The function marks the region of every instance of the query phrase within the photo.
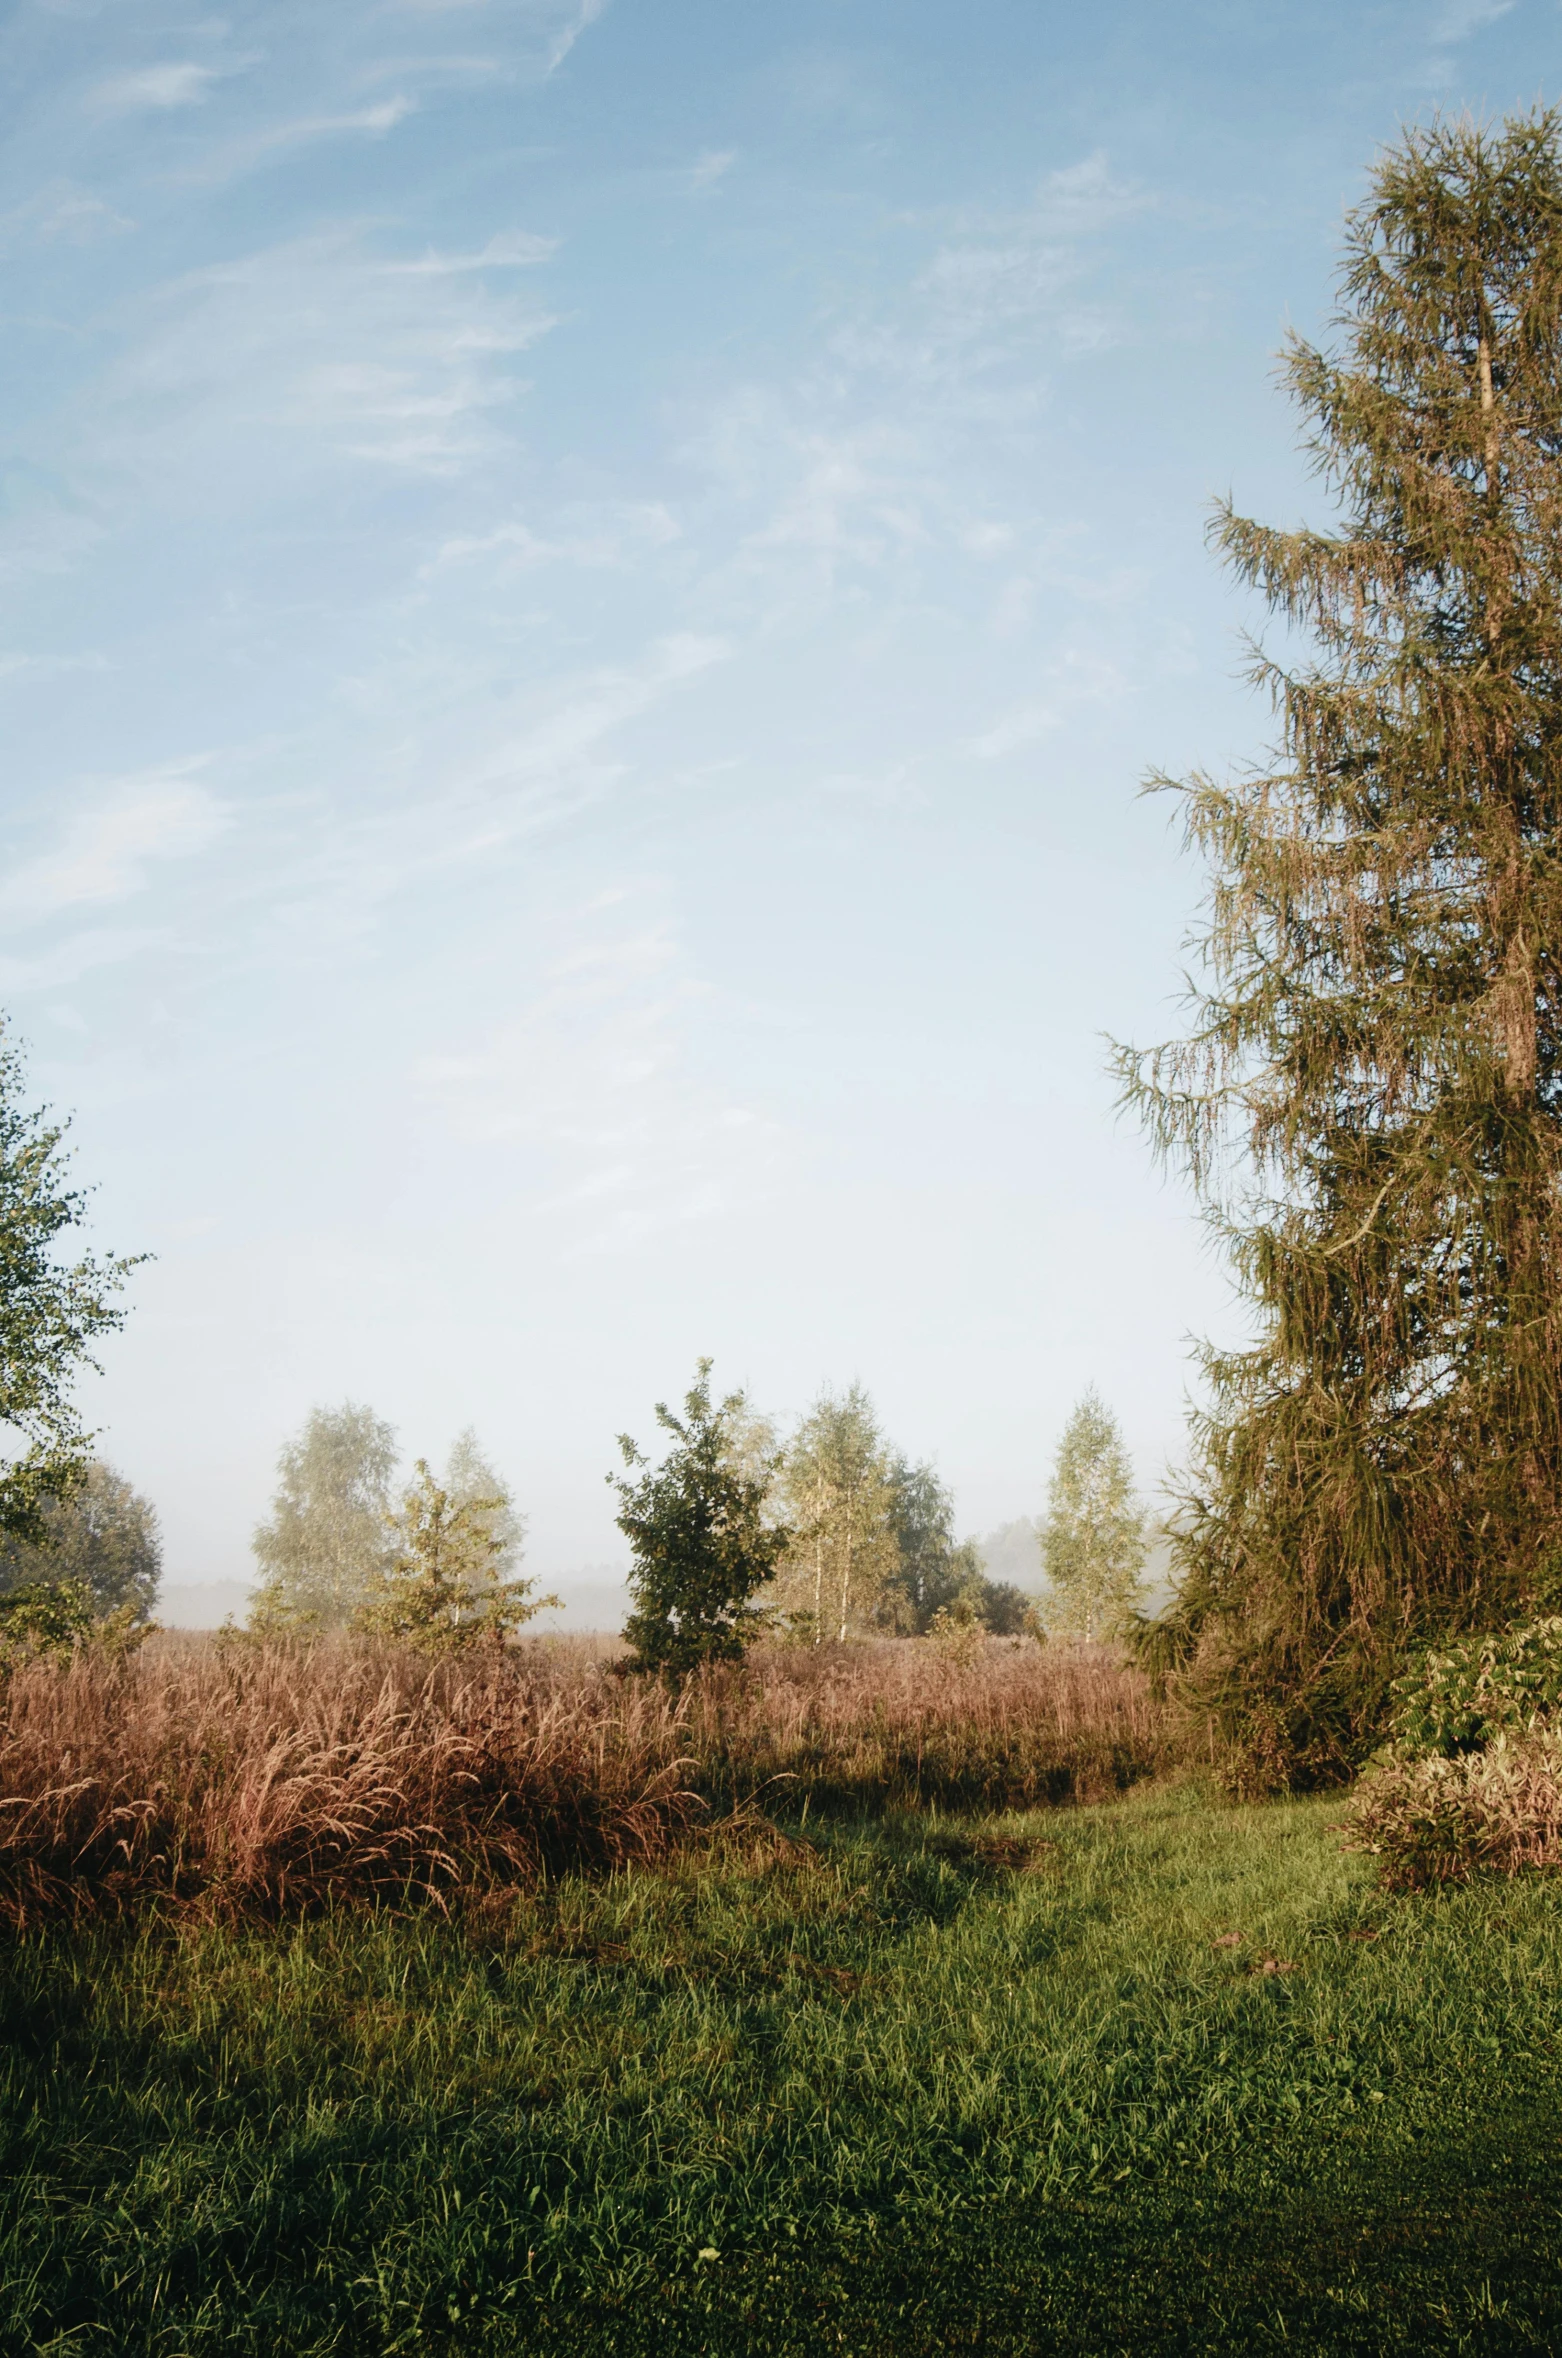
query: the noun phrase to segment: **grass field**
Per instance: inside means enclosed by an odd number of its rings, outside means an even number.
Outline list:
[[[187,1923],[35,1932],[6,1952],[2,2349],[53,2353],[660,2352],[1224,2351],[1554,2351],[1562,2341],[1562,1892],[1538,1878],[1390,1900],[1329,1830],[1338,1805],[1211,1806],[1187,1788],[1069,1812],[828,1824],[593,1883],[567,1878],[451,1919],[345,1911],[286,1928]]]

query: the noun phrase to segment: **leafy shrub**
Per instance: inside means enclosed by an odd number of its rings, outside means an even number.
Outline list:
[[[425,1460],[419,1459],[399,1516],[387,1519],[392,1551],[388,1562],[371,1579],[351,1624],[357,1631],[433,1655],[463,1652],[480,1643],[500,1647],[542,1608],[560,1603],[556,1596],[533,1596],[534,1582],[526,1577],[503,1578],[502,1567],[513,1551],[511,1542],[493,1527],[494,1518],[506,1513],[508,1501],[500,1496],[459,1499],[434,1479]]]
[[[11,1671],[32,1660],[65,1660],[90,1637],[93,1625],[92,1598],[81,1584],[70,1582],[59,1583],[37,1582],[16,1587],[0,1597],[0,1672]]]
[[[1474,1873],[1552,1867],[1562,1862],[1562,1734],[1542,1726],[1523,1736],[1497,1735],[1484,1750],[1411,1758],[1391,1752],[1380,1758],[1362,1777],[1351,1804],[1349,1846],[1377,1858],[1387,1887],[1407,1891],[1464,1880]]]
[[[1456,1756],[1482,1748],[1498,1735],[1528,1732],[1562,1708],[1562,1617],[1551,1617],[1504,1631],[1475,1634],[1441,1650],[1429,1650],[1393,1688],[1391,1735],[1396,1747],[1412,1756]]]
[[[1351,1845],[1379,1859],[1384,1880],[1391,1888],[1412,1889],[1463,1879],[1474,1873],[1554,1865],[1562,1856],[1562,1617],[1552,1616],[1503,1631],[1479,1633],[1425,1653],[1392,1688],[1391,1743],[1362,1776],[1349,1811]]]

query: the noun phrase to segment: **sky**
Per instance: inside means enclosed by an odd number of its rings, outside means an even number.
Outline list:
[[[1272,371],[1286,329],[1327,337],[1342,222],[1380,145],[1439,108],[1492,113],[1562,95],[1557,0],[1107,0],[1088,10],[1035,0],[240,0],[216,14],[172,0],[13,0],[0,31],[8,133],[0,166],[0,730],[0,995],[37,1099],[67,1114],[95,1244],[148,1259],[79,1399],[105,1453],[159,1508],[170,1584],[244,1581],[279,1447],[316,1403],[365,1400],[429,1457],[472,1424],[530,1519],[529,1567],[579,1594],[624,1558],[603,1476],[705,1355],[784,1425],[827,1385],[866,1384],[895,1443],[939,1466],[966,1532],[1037,1512],[1069,1407],[1092,1384],[1120,1417],[1147,1491],[1181,1455],[1196,1335],[1237,1335],[1243,1320],[1185,1189],[1117,1108],[1106,1040],[1169,1036],[1203,883],[1144,776],[1259,759],[1271,724],[1243,680],[1245,605],[1204,548],[1212,498],[1283,524],[1328,518]]]

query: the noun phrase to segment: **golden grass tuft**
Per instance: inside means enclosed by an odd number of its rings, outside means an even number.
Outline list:
[[[601,1647],[537,1640],[500,1655],[443,1663],[359,1642],[305,1647],[163,1637],[127,1660],[86,1652],[64,1665],[36,1662],[12,1674],[0,1695],[0,1916],[16,1927],[51,1915],[125,1912],[153,1900],[211,1913],[296,1914],[346,1900],[407,1901],[520,1887],[551,1873],[653,1863],[754,1809],[866,1810],[928,1803],[997,1807],[1098,1797],[1154,1770],[1166,1757],[1161,1720],[1141,1677],[1103,1649],[992,1645],[966,1665],[912,1640],[806,1651],[773,1647],[689,1681],[680,1692],[619,1673]]]

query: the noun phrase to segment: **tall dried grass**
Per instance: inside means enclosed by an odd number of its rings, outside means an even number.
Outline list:
[[[689,1687],[684,1706],[705,1790],[739,1801],[768,1783],[788,1785],[816,1809],[851,1810],[940,1805],[971,1808],[1023,1807],[1105,1798],[1166,1764],[1166,1722],[1143,1676],[1106,1647],[988,1643],[973,1657],[946,1654],[928,1643],[902,1640],[850,1646],[762,1649],[741,1670],[715,1673]]]
[[[619,1675],[597,1649],[540,1642],[473,1663],[441,1663],[363,1644],[302,1648],[160,1639],[127,1661],[84,1652],[65,1666],[36,1662],[10,1676],[0,1697],[0,1917],[17,1926],[50,1914],[124,1911],[154,1898],[213,1911],[282,1915],[347,1898],[413,1898],[529,1883],[549,1871],[656,1861],[759,1800],[866,1809],[938,1800],[990,1806],[1089,1797],[1122,1787],[1165,1757],[1161,1723],[1141,1678],[1102,1650],[988,1648],[979,1661],[960,1665],[913,1641],[806,1653],[779,1649],[671,1689]]]

